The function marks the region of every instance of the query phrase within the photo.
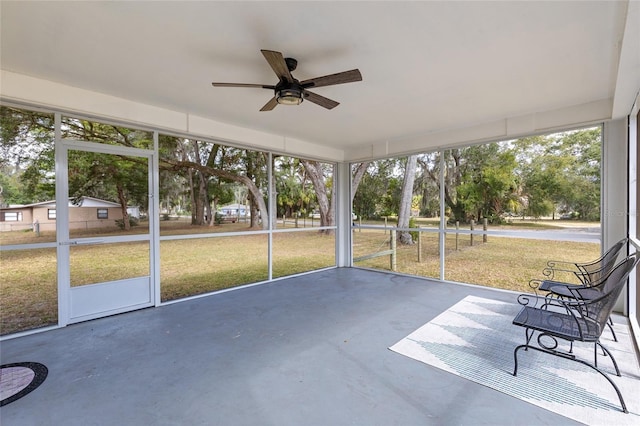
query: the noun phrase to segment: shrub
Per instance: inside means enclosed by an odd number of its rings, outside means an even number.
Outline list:
[[[214,224],[219,225],[223,223],[223,217],[221,213],[217,212],[215,212],[214,219]]]
[[[139,221],[138,218],[130,216],[129,219],[129,223],[131,227],[137,226],[139,225]],[[116,219],[115,222],[119,229],[124,229],[124,220],[122,219]]]
[[[409,232],[412,238],[412,241],[415,242],[418,240],[419,235],[419,231],[411,231]],[[416,228],[416,221],[414,217],[410,217],[409,222],[409,228]]]

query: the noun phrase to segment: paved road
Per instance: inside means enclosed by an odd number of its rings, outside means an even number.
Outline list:
[[[600,228],[574,228],[570,230],[560,230],[518,231],[518,235],[509,235],[508,237],[518,238],[541,239],[560,241],[591,242],[599,243],[601,240]]]
[[[502,237],[515,238],[538,239],[560,241],[590,242],[601,243],[601,234],[600,227],[595,227],[570,227],[554,230],[525,230],[501,231],[497,230],[493,231],[487,231],[487,235],[493,235]],[[362,228],[384,228],[384,225],[367,225]],[[460,230],[464,233],[469,233],[469,230]],[[449,228],[448,232],[453,232]],[[481,231],[476,230],[476,233]],[[510,234],[504,234],[508,232]]]

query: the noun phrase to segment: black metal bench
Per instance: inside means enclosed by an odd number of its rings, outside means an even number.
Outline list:
[[[525,328],[525,344],[517,346],[514,350],[514,357],[515,365],[513,375],[517,376],[518,364],[518,350],[523,349],[531,349],[575,361],[590,367],[602,375],[614,388],[618,396],[623,412],[628,413],[623,397],[618,388],[608,375],[597,366],[597,348],[600,347],[611,359],[617,375],[621,375],[615,360],[607,348],[602,345],[599,340],[610,316],[616,301],[625,285],[628,276],[637,263],[636,256],[631,255],[617,265],[603,280],[606,284],[606,289],[600,296],[590,300],[564,300],[523,294],[518,297],[518,301],[523,307],[513,320],[513,324]],[[576,357],[572,350],[574,342],[586,342],[594,344],[594,363]],[[561,348],[561,341],[568,343],[568,349]]]

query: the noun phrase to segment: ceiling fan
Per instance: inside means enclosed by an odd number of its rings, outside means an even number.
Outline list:
[[[353,82],[362,81],[360,70],[356,69],[301,81],[294,78],[291,74],[297,67],[297,60],[290,58],[284,58],[281,52],[266,50],[261,50],[263,55],[279,79],[279,82],[275,85],[232,83],[226,83],[212,82],[213,87],[244,87],[261,88],[274,90],[274,96],[259,111],[272,111],[278,104],[287,105],[299,105],[305,99],[327,109],[332,109],[340,104],[338,102],[309,91],[307,89]]]

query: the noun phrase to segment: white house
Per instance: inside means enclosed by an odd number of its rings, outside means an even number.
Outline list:
[[[226,216],[235,216],[246,217],[250,216],[250,210],[249,206],[236,203],[223,206],[219,208],[220,213]]]

